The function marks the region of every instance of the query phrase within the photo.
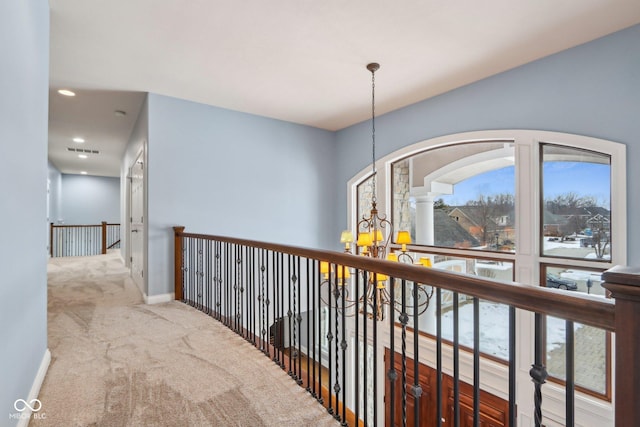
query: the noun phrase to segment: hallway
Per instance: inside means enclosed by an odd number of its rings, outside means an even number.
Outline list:
[[[327,426],[338,424],[309,394],[295,384],[288,375],[252,346],[220,323],[180,302],[146,305],[122,263],[119,252],[99,256],[49,259],[48,271],[48,345],[52,355],[51,363],[39,396],[42,406],[39,419],[31,419],[31,426]]]

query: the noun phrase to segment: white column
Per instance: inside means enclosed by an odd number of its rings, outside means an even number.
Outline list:
[[[434,235],[434,196],[430,193],[426,195],[416,196],[416,236],[415,234],[416,244],[433,245],[435,240]]]

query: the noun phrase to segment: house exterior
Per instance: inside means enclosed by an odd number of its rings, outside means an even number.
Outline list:
[[[514,218],[515,212],[512,208],[509,213],[497,213],[489,212],[482,206],[467,206],[455,206],[449,211],[448,216],[457,222],[482,245],[493,245],[499,247],[512,245],[515,234],[514,227]]]
[[[146,225],[145,294],[150,297],[172,296],[171,225],[183,224],[193,231],[339,250],[338,236],[346,224],[345,184],[369,161],[370,123],[362,123],[332,132],[186,101],[152,93],[147,96],[122,164],[122,177],[142,149],[149,165],[147,179]],[[46,215],[49,7],[46,1],[3,2],[0,8],[0,81],[4,92],[0,105],[0,171],[5,229],[0,252],[3,273],[0,285],[0,379],[0,416],[4,418],[17,399],[35,395],[51,358],[47,348]],[[516,128],[523,129],[547,129],[617,141],[628,146],[627,165],[640,164],[640,75],[640,25],[635,26],[379,117],[377,121],[379,150],[383,156],[419,140],[471,130]],[[626,196],[629,218],[640,217],[640,196],[633,185],[640,181],[640,169],[628,168],[626,179],[629,184]],[[629,220],[625,226],[628,237],[627,256],[630,264],[640,264],[640,223]],[[27,162],[12,149],[17,144],[29,157]]]

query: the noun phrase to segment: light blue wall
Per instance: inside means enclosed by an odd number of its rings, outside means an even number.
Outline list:
[[[170,227],[183,224],[189,231],[314,247],[325,247],[333,245],[334,236],[329,231],[335,228],[333,203],[336,199],[333,162],[335,158],[334,133],[323,130],[157,95],[149,94],[148,203],[148,270],[149,296],[173,291],[173,242]]]
[[[112,223],[120,223],[120,178],[84,175],[62,174],[62,216],[65,224],[73,225],[80,224],[100,224],[103,220]]]
[[[640,194],[637,187],[640,182],[640,82],[640,26],[635,26],[617,33],[528,64],[442,95],[381,116],[376,121],[376,142],[378,158],[411,144],[438,136],[470,131],[496,129],[534,129],[579,134],[620,142],[627,145],[628,221],[628,263],[640,266],[640,223],[635,219],[640,218]],[[346,226],[346,183],[357,173],[370,163],[371,127],[368,121],[337,132],[337,188],[336,211],[339,216],[335,235]],[[384,99],[384,87],[394,83],[385,81],[384,64],[376,75],[377,99]]]
[[[48,162],[48,177],[50,185],[49,190],[49,222],[57,223],[62,220],[62,173],[50,162]]]
[[[49,2],[38,0],[0,1],[0,118],[0,193],[2,197],[1,222],[7,226],[3,227],[0,248],[0,374],[0,426],[14,425],[18,422],[8,416],[16,412],[13,405],[17,398],[27,398],[47,348],[47,321],[46,316],[47,294],[46,279],[47,241],[46,206],[48,101],[49,35]],[[15,146],[29,156],[16,156]]]

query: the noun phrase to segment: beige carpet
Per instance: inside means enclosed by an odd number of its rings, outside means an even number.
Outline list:
[[[339,425],[316,401],[270,360],[247,342],[213,319],[179,302],[172,302],[151,306],[143,304],[140,294],[129,278],[117,252],[101,256],[52,259],[49,264],[49,345],[52,355],[52,361],[39,396],[46,419],[31,419],[31,426],[331,426]]]

